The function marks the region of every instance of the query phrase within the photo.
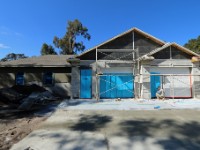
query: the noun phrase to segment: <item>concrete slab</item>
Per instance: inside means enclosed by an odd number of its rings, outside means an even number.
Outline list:
[[[127,150],[131,149],[142,150],[155,150],[176,149],[180,149],[184,150],[189,149],[200,149],[200,110],[161,110],[157,111],[145,110],[126,111],[110,110],[97,110],[93,111],[89,110],[64,110],[58,109],[54,114],[43,123],[38,129],[34,131],[21,141],[13,146],[11,150],[22,150],[29,147],[35,150],[47,149],[50,150],[87,150],[91,150],[95,149],[100,150]]]
[[[60,109],[77,110],[146,110],[165,109],[200,109],[200,100],[194,99],[171,99],[162,101],[160,100],[151,100],[141,99],[137,100],[129,99],[123,99],[120,101],[112,100],[114,99],[101,100],[97,102],[96,100],[84,100],[80,99],[82,100],[67,100],[63,102],[58,106]]]
[[[33,132],[20,142],[12,147],[11,150],[23,150],[29,147],[33,149],[34,150],[80,150],[93,150],[94,146],[96,150],[105,150],[107,149],[105,144],[104,137],[102,134],[96,134],[88,132],[82,132],[84,133],[78,132],[68,131],[63,129],[53,130],[41,130],[41,129]]]

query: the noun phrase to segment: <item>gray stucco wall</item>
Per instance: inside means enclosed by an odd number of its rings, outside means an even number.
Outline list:
[[[192,73],[196,76],[193,76],[193,87],[192,85],[193,90],[192,90],[194,98],[200,98],[200,70],[199,63],[195,63],[193,68],[192,69]]]
[[[142,84],[142,88],[141,93],[142,91],[141,95],[142,97],[140,98],[150,99],[151,98],[151,94],[150,81],[150,68],[148,67],[143,67],[141,71],[142,73],[141,77],[142,79],[141,78]]]
[[[71,80],[71,89],[72,93],[71,97],[74,98],[79,98],[80,94],[79,95],[80,91],[80,72],[79,67],[72,67]]]

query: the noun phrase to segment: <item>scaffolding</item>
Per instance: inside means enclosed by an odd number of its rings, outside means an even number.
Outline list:
[[[136,72],[136,61],[135,57],[136,55],[137,49],[98,49],[96,46],[96,63],[95,61],[96,67],[96,100],[98,101],[102,95],[118,88],[130,85],[130,83],[134,83],[134,77]],[[108,74],[104,74],[101,70],[103,68],[107,68],[108,66],[108,64],[114,64],[117,66],[123,66],[123,65],[127,66],[132,67],[132,73],[133,78],[122,83],[117,85],[110,81],[104,79],[104,77],[109,76],[111,77],[115,75]],[[111,85],[109,89],[105,89],[104,91],[100,91],[100,85],[102,81],[107,83]],[[127,88],[124,89],[129,93],[133,93],[131,94],[134,95],[134,91],[132,91]],[[122,74],[118,76],[125,76],[126,76],[126,74]],[[133,85],[134,87],[134,84]]]
[[[141,76],[145,76],[150,78],[150,84],[151,95],[152,93],[152,88],[158,89],[156,88],[161,87],[164,91],[166,99],[167,98],[173,98],[171,99],[178,98],[191,98],[193,97],[193,93],[192,89],[193,84],[192,77],[196,76],[200,76],[200,75],[184,74],[144,74]],[[154,77],[158,77],[160,82],[151,82],[151,78]],[[155,96],[155,92],[153,95]],[[155,98],[153,97],[151,96],[151,98]],[[153,86],[155,87],[152,87]]]
[[[131,93],[136,97],[138,98],[143,97],[143,88],[145,83],[143,81],[144,76],[147,76],[149,78],[153,76],[160,76],[160,77],[162,81],[161,85],[164,89],[167,94],[167,97],[173,98],[173,99],[177,97],[181,97],[181,93],[183,99],[186,94],[185,98],[188,97],[193,97],[193,94],[194,95],[192,90],[195,88],[192,82],[193,82],[191,77],[194,76],[199,76],[200,78],[200,75],[186,74],[149,74],[145,74],[141,72],[141,68],[140,61],[143,60],[150,60],[150,56],[146,56],[146,58],[142,57],[139,58],[138,53],[138,49],[98,49],[96,46],[96,58],[95,62],[96,66],[96,98],[97,102],[101,97],[101,95],[102,95],[118,88],[125,86],[130,83],[133,83],[133,87],[134,91],[133,90],[125,89],[127,93]],[[110,81],[105,79],[104,76],[111,77],[115,75],[103,73],[102,69],[111,67],[113,66],[128,66],[132,68],[132,72],[131,72],[134,79],[128,80],[122,83],[117,85]],[[104,91],[100,91],[100,85],[102,81],[107,83],[111,85],[108,89],[106,87]],[[149,79],[149,86],[147,90],[150,92],[152,92],[150,79]],[[188,76],[187,81],[184,81],[186,76]]]

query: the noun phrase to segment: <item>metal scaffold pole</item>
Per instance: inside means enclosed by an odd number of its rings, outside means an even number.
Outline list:
[[[99,100],[98,91],[98,71],[97,66],[98,68],[97,60],[98,58],[97,53],[98,55],[97,48],[96,46],[96,78],[95,76],[96,82],[96,100],[98,101]]]

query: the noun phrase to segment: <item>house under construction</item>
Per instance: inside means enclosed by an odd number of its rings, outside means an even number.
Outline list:
[[[165,97],[172,98],[191,98],[200,96],[199,86],[200,86],[200,76],[199,61],[192,62],[192,58],[199,57],[199,55],[190,50],[175,43],[167,43],[155,37],[136,28],[133,28],[110,39],[95,47],[88,50],[81,54],[75,59],[71,60],[72,68],[71,84],[72,96],[74,98],[80,98],[89,99],[94,98],[98,99],[127,98],[144,98],[148,99],[155,98],[157,89],[159,86],[163,88],[165,93]]]
[[[190,50],[175,43],[167,43],[151,35],[136,28],[131,29],[108,40],[88,50],[77,56],[71,55],[50,55],[37,57],[33,57],[19,60],[4,62],[0,62],[0,88],[16,85],[37,84],[46,88],[58,94],[72,99],[76,98],[85,99],[93,99],[132,98],[143,98],[148,99],[155,98],[157,89],[159,86],[163,88],[165,93],[165,97],[172,98],[200,98],[200,72],[199,55]]]

